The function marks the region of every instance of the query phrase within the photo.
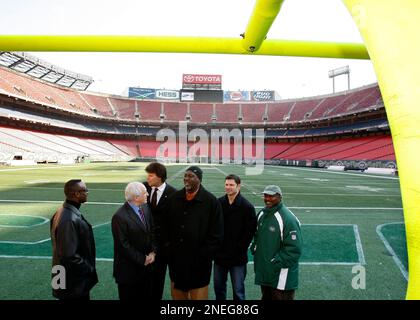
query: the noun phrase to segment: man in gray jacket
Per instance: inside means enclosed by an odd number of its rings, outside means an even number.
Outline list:
[[[53,281],[55,276],[61,276],[63,271],[65,276],[65,281],[62,281],[55,286],[53,284],[53,296],[61,300],[90,300],[90,291],[98,281],[95,265],[96,254],[95,249],[95,244],[92,227],[79,211],[81,204],[87,202],[88,190],[85,184],[82,180],[69,180],[64,187],[64,191],[66,200],[53,216],[50,223],[50,229],[52,245],[52,251]],[[53,275],[57,270],[61,270],[57,275]]]

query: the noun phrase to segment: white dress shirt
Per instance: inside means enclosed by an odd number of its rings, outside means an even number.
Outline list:
[[[157,192],[157,201],[156,205],[158,204],[163,193],[166,187],[166,182],[164,182],[160,187],[156,188],[157,187],[152,187],[152,190],[150,195],[150,199],[152,199],[153,193],[156,192]]]

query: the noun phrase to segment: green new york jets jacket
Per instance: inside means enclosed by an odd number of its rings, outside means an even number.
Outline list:
[[[298,285],[298,263],[302,250],[302,240],[300,223],[297,217],[283,204],[281,203],[271,208],[265,208],[258,213],[258,225],[254,240],[251,246],[251,251],[254,255],[255,285],[268,286],[282,290],[288,290],[297,289]]]

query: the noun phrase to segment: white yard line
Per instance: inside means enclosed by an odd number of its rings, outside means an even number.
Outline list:
[[[36,167],[22,168],[4,169],[0,169],[0,172],[8,172],[23,171],[34,170],[53,169],[59,169],[72,167],[76,167],[83,166],[83,164],[80,164],[76,165],[69,165],[63,166],[45,167]]]
[[[48,238],[34,242],[30,242],[12,241],[0,241],[0,244],[10,244],[27,245],[35,245],[43,243],[51,240],[50,236],[49,238]],[[111,223],[109,222],[111,221],[95,225],[91,228],[95,228],[100,227]]]
[[[386,248],[391,255],[397,266],[400,270],[404,278],[408,281],[408,272],[407,270],[389,243],[385,237],[382,232],[382,228],[387,225],[398,224],[404,224],[404,222],[394,222],[392,223],[388,223],[382,224],[377,226],[376,231],[378,235],[384,244]]]
[[[403,210],[403,208],[397,207],[303,207],[296,206],[292,207],[288,207],[289,209],[316,210]],[[65,202],[62,200],[12,200],[0,199],[0,204],[1,202],[10,203],[50,203],[55,204]],[[83,205],[119,205],[121,206],[124,202],[87,202]],[[255,206],[255,208],[264,208],[264,206]]]
[[[42,222],[27,226],[22,226],[4,225],[0,225],[0,227],[7,228],[29,228],[45,224],[49,222],[49,219],[46,218],[41,216],[31,215],[12,214],[0,214],[0,216],[17,216],[22,217],[20,216],[27,217],[33,217],[38,218],[43,220]]]
[[[357,225],[353,225],[354,235],[355,235],[356,245],[359,261],[360,264],[362,265],[366,265],[366,262],[364,254],[361,240],[359,231]]]
[[[353,224],[303,224],[303,225],[326,226],[352,226],[355,231],[356,245],[358,249],[359,262],[301,262],[300,265],[323,265],[350,266],[354,265],[359,264],[365,265],[366,263],[364,257],[363,250],[361,244],[360,236],[358,234],[357,226]],[[51,259],[51,256],[26,256],[0,255],[0,258],[13,259],[13,258],[20,259]],[[46,239],[35,242],[28,242],[6,241],[0,241],[0,243],[17,244],[21,244],[30,245],[39,244],[50,240],[51,238]],[[96,261],[113,261],[113,259],[105,258],[97,258]],[[102,223],[92,227],[95,228],[105,225],[109,224],[110,222]],[[253,261],[250,261],[249,264],[253,264]]]
[[[26,256],[20,255],[16,256],[10,255],[0,255],[0,258],[11,259],[26,259],[45,260],[50,260],[53,258],[50,256]],[[113,259],[111,258],[96,258],[96,261],[104,261],[113,262]]]
[[[364,174],[363,173],[359,174],[354,173],[342,172],[337,172],[319,169],[312,169],[300,168],[289,166],[285,167],[279,167],[283,169],[288,169],[304,171],[325,173],[341,175],[346,175],[362,177],[373,178],[382,179],[395,180],[399,180],[399,178],[397,177],[380,176]],[[268,167],[273,168],[279,168],[278,166],[266,165]]]

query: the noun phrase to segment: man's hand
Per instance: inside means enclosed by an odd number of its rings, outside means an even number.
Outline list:
[[[146,256],[146,259],[144,265],[146,266],[154,262],[155,260],[155,254],[156,253],[152,252],[150,254]]]

